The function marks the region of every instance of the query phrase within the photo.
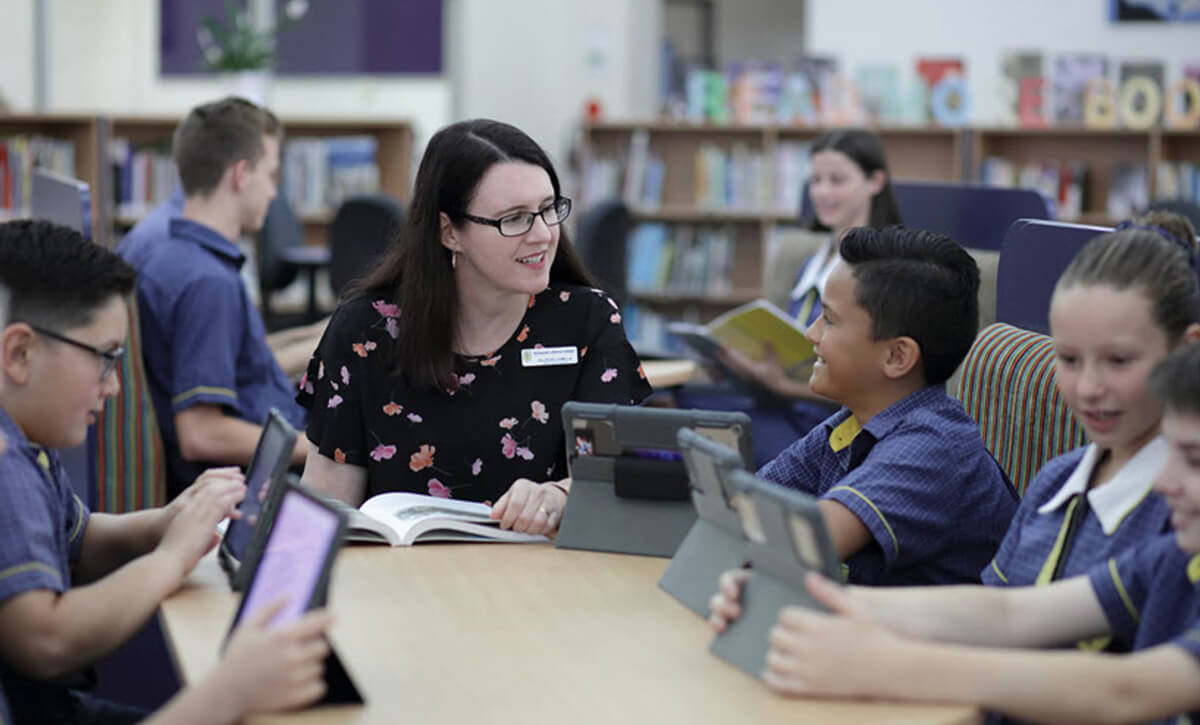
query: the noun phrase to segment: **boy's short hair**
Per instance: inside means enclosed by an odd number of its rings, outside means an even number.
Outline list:
[[[227,169],[238,161],[246,160],[253,166],[264,155],[263,136],[281,136],[282,127],[277,117],[270,111],[239,97],[228,97],[223,99],[193,108],[176,129],[173,140],[173,154],[185,195],[207,194],[215,189]]]
[[[1200,415],[1200,344],[1186,344],[1179,347],[1158,363],[1149,374],[1148,386],[1152,393],[1162,401],[1167,409]]]
[[[979,269],[971,255],[949,237],[928,231],[891,226],[883,229],[859,227],[848,230],[840,243],[840,256],[851,266],[856,285],[855,295],[858,303],[871,316],[873,339],[878,340],[902,336],[913,338],[920,348],[925,382],[929,385],[944,383],[959,365],[969,350],[978,329],[978,307]]]
[[[23,322],[59,332],[90,324],[97,309],[116,296],[126,297],[132,293],[135,283],[135,271],[115,253],[89,240],[73,229],[45,221],[18,220],[0,223],[0,281],[9,291],[8,323]]]

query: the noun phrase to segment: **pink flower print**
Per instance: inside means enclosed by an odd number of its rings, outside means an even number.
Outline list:
[[[347,366],[343,365],[341,368],[340,373],[343,384],[349,385],[350,379],[350,374],[348,370]]]
[[[417,452],[411,453],[409,465],[411,471],[416,472],[428,467],[432,467],[434,462],[434,455],[436,451],[436,447],[428,444],[422,444]]]
[[[531,401],[532,418],[544,424],[548,422],[549,416],[545,405],[539,401]]]
[[[476,458],[472,465],[471,470],[473,476],[478,476],[482,469],[482,462],[480,458]]]
[[[390,318],[396,318],[399,314],[398,306],[395,304],[387,303],[386,301],[381,299],[372,303],[372,307],[382,316]]]
[[[399,334],[398,325],[395,319],[388,317],[386,325],[386,330],[392,339],[397,339]]]
[[[400,414],[403,410],[402,406],[394,402],[389,402],[388,404],[384,405],[382,409],[385,414],[389,416],[394,416]]]
[[[510,430],[518,424],[518,419],[514,417],[510,417],[501,420],[499,424],[500,427],[507,430]]]
[[[470,385],[476,378],[475,373],[466,373],[458,378],[458,384],[461,386]]]
[[[311,396],[315,392],[314,387],[310,381],[308,380],[307,373],[305,373],[302,378],[300,385],[300,389]]]
[[[517,342],[524,342],[528,337],[530,330],[529,326],[525,325],[520,332],[517,337]]]
[[[525,447],[518,447],[515,454],[524,460],[529,461],[534,458],[534,454],[529,448]]]
[[[451,493],[449,488],[447,487],[436,478],[429,479],[427,488],[429,495],[440,498],[451,498]]]
[[[496,355],[480,361],[480,366],[494,367],[501,359],[502,355]]]
[[[353,352],[360,357],[365,358],[367,357],[368,353],[367,349],[365,345],[361,343],[353,343],[352,348]]]
[[[501,440],[503,456],[508,459],[512,459],[516,452],[517,446],[516,442],[509,433],[506,433]]]
[[[343,401],[342,396],[335,394],[329,398],[327,405],[328,408],[333,409],[338,407]]]
[[[325,370],[324,366],[323,361],[319,361],[319,366],[317,379],[320,380],[324,378]]]
[[[370,454],[371,458],[378,462],[392,459],[396,453],[397,449],[395,445],[388,445],[380,444],[373,449]]]
[[[608,383],[617,378],[618,372],[616,368],[608,368],[602,373],[601,378],[602,382]]]
[[[413,423],[419,423],[423,422],[423,418],[419,414],[413,413],[409,413],[406,417]]]
[[[340,389],[338,383],[332,380],[330,382],[331,387],[334,391],[338,391]]]
[[[619,309],[619,308],[616,302],[610,297],[606,297],[607,302],[615,309]]]
[[[613,313],[610,317],[610,323],[617,324],[621,322],[621,315],[618,313]]]
[[[570,291],[562,291],[559,296],[561,301],[565,302],[569,300],[570,296]]]

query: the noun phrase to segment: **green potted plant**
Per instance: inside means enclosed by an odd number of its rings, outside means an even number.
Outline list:
[[[250,0],[246,7],[240,7],[232,0],[226,0],[224,18],[205,17],[196,35],[203,54],[205,69],[224,75],[231,94],[241,96],[260,104],[265,104],[273,74],[277,35],[293,26],[308,13],[308,0],[289,0],[284,7],[284,16],[276,22],[268,21],[274,12],[273,0]]]

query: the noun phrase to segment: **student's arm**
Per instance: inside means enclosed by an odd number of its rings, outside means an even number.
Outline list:
[[[767,343],[763,360],[756,362],[733,348],[723,347],[717,353],[719,360],[729,369],[742,378],[755,382],[779,396],[784,398],[809,400],[836,405],[835,401],[814,393],[806,380],[798,380],[790,376],[783,370],[771,345]]]
[[[302,478],[305,483],[315,489],[355,507],[360,506],[365,499],[367,479],[367,469],[360,466],[337,462],[323,455],[315,444],[308,443],[306,460]]]
[[[313,353],[319,338],[297,340],[286,344],[271,346],[271,351],[277,363],[286,376],[290,379],[295,379],[304,372]]]
[[[234,513],[234,507],[244,495],[244,485],[229,478],[205,487],[184,510],[180,511],[156,548],[96,582],[60,593],[46,589],[34,589],[11,597],[0,604],[0,656],[17,669],[39,679],[52,679],[94,661],[126,641],[146,622],[164,598],[176,589],[198,561],[216,543],[215,526],[223,518]]]
[[[205,487],[223,480],[232,480],[238,483],[245,482],[241,472],[235,468],[221,468],[207,470],[189,487],[165,507],[117,515],[93,512],[89,517],[79,555],[72,568],[73,579],[77,583],[89,583],[112,572],[133,559],[148,553],[158,546],[171,522]]]
[[[1168,644],[1129,656],[1074,652],[1024,652],[933,643],[899,635],[875,619],[881,602],[905,600],[915,608],[918,599],[911,591],[864,602],[864,590],[843,590],[827,581],[809,577],[809,590],[833,612],[828,614],[794,608],[785,609],[771,635],[765,680],[772,689],[787,694],[973,703],[1020,718],[1039,721],[1136,722],[1164,717],[1200,707],[1200,665],[1180,647]],[[1035,600],[1011,599],[1003,591],[998,598],[1034,610],[1016,618],[1011,610],[999,619],[1015,629],[1007,646],[1046,644],[1095,636],[1108,630],[1103,611],[1085,576],[1035,589],[1047,595]],[[953,591],[946,596],[926,598],[924,603],[943,602],[928,619],[949,613],[963,626],[969,620],[987,633],[974,641],[993,638],[999,630],[987,626],[983,616],[968,616],[971,602],[948,609],[945,604],[955,598]]]
[[[855,514],[838,501],[828,500],[819,500],[818,505],[840,560],[845,561],[871,543],[873,539],[871,532]]]
[[[192,461],[247,465],[250,461],[263,428],[226,414],[219,405],[196,404],[175,413],[175,425],[182,455],[187,460]],[[302,432],[298,437],[291,459],[292,466],[304,463],[308,445]]]
[[[266,607],[237,628],[216,671],[196,686],[177,695],[166,706],[147,721],[146,725],[207,725],[233,723],[249,713],[275,712],[298,708],[319,699],[324,693],[323,662],[330,649],[323,635],[330,623],[330,616],[323,611],[310,612],[296,622],[271,630],[266,625],[283,604],[282,600],[272,607]]]

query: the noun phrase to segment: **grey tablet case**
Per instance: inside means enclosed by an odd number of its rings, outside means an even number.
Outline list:
[[[247,494],[239,508],[244,517],[255,516],[258,523],[269,517],[269,499],[260,504],[260,493],[264,485],[281,482],[286,475],[292,452],[298,436],[297,432],[276,408],[272,408],[269,412],[246,472]],[[218,549],[218,559],[228,578],[231,588],[235,591],[243,591],[247,582],[244,563],[245,555],[265,536],[267,528],[243,519],[231,519]]]
[[[256,535],[245,553],[239,573],[245,577],[244,592],[227,635],[227,641],[240,621],[271,538],[271,533],[277,519],[284,497],[288,495],[302,496],[312,503],[326,510],[337,519],[337,525],[320,566],[320,572],[313,585],[304,607],[306,611],[326,606],[332,567],[344,543],[347,527],[347,519],[344,513],[304,487],[295,475],[286,474],[273,482],[263,509],[264,513],[255,528]],[[361,704],[365,700],[332,646],[323,663],[326,692],[314,705],[341,704]]]
[[[751,458],[750,421],[744,413],[650,408],[589,403],[569,402],[563,406],[562,413],[572,485],[556,541],[557,547],[667,557],[672,556],[696,519],[676,436],[679,429],[688,426],[715,440],[725,442],[741,452],[746,461]]]
[[[712,441],[688,428],[679,429],[677,437],[688,474],[692,502],[698,517],[675,554],[668,568],[659,581],[659,586],[695,613],[707,617],[709,600],[716,590],[718,577],[725,571],[742,567],[746,559],[745,545],[738,516],[733,507],[738,491],[733,488],[729,473],[744,469],[745,465],[741,455],[732,449]]]
[[[714,638],[709,650],[757,679],[764,669],[770,629],[776,624],[780,609],[790,604],[817,609],[825,609],[805,590],[804,577],[807,571],[816,571],[836,582],[841,582],[841,565],[816,500],[810,496],[757,478],[743,471],[733,471],[729,477],[738,490],[746,492],[748,496],[738,500],[739,517],[752,569],[741,593],[742,615]]]

